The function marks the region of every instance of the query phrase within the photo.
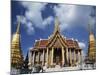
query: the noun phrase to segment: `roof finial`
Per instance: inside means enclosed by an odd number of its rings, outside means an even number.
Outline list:
[[[92,19],[90,15],[89,18],[88,29],[90,35],[92,33],[91,22]]]
[[[22,17],[18,16],[18,23],[16,31],[16,33],[19,33],[20,31],[20,22],[21,18]]]
[[[59,24],[59,22],[57,16],[55,18],[55,32],[58,31],[60,31]]]

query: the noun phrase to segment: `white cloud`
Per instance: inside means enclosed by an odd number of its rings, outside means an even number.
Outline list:
[[[33,24],[29,21],[27,21],[26,17],[22,16],[20,17],[18,14],[16,17],[18,22],[19,16],[20,18],[21,23],[25,26],[23,27],[25,27],[28,34],[34,34],[34,29]]]
[[[42,28],[41,23],[42,25],[43,19],[42,20],[41,9],[42,11],[45,7],[46,3],[40,3],[26,2],[22,2],[22,5],[28,10],[25,11],[25,15],[26,19],[32,22],[32,25],[33,23],[36,27],[41,28]]]
[[[58,17],[61,24],[60,23],[61,30],[64,30],[69,27],[70,20],[71,22],[73,20],[75,16],[75,12],[76,6],[75,5],[71,5],[59,4],[59,6],[55,6],[54,9],[56,16]]]
[[[26,24],[27,23],[27,19],[23,16],[22,15],[21,22],[22,24]]]
[[[91,10],[89,6],[84,7],[86,6],[71,5],[60,4],[58,4],[60,5],[55,5],[54,8],[52,6],[51,8],[55,10],[54,11],[56,15],[57,16],[58,16],[60,23],[61,32],[67,29],[68,28],[69,28],[73,27],[77,25],[82,25],[83,23],[83,27],[85,25],[89,25],[87,24],[88,22],[88,17],[91,11],[88,10]],[[34,28],[34,27],[41,28],[39,29],[44,29],[46,26],[51,24],[51,23],[54,19],[54,17],[52,16],[48,16],[47,18],[43,19],[42,16],[42,12],[40,11],[44,10],[47,3],[42,3],[26,2],[21,2],[21,4],[25,9],[26,7],[25,15],[24,15],[22,20],[21,23],[25,25],[25,26],[29,28],[26,29],[30,29],[26,31],[30,32],[35,29]],[[29,27],[27,26],[29,21],[30,23],[31,21],[31,27]],[[93,17],[92,21],[93,20],[92,22],[95,23],[95,19]]]
[[[68,29],[68,24],[66,23],[67,24],[64,23],[62,24],[60,24],[60,29],[62,33],[65,29],[66,30],[67,27]]]
[[[50,25],[51,23],[54,19],[52,16],[50,16],[44,20],[42,24],[45,26],[46,25]]]
[[[41,28],[39,29],[44,29],[48,24],[49,26],[54,19],[53,16],[48,16],[47,18],[43,19],[42,16],[42,12],[40,11],[44,10],[45,6],[47,3],[41,3],[27,2],[21,2],[22,5],[25,9],[26,7],[25,16],[24,14],[22,21],[21,19],[21,23],[25,25],[27,28],[28,35],[29,34],[33,34],[34,31],[35,33],[34,27]]]
[[[59,5],[54,7],[54,11],[57,17],[58,17],[61,24],[60,23],[61,31],[63,31],[67,28],[69,28],[73,27],[77,25],[81,25],[87,27],[89,19],[89,16],[91,12],[91,6],[85,6],[75,5],[71,5],[59,4]],[[94,25],[92,24],[95,23],[95,20],[94,18],[92,22],[94,22],[90,25]]]
[[[27,24],[27,20],[26,17],[25,17],[21,15],[22,16],[18,15],[16,16],[17,20],[17,23],[19,19],[21,23],[25,25]]]
[[[28,22],[26,26],[27,26],[27,30],[28,34],[34,34],[34,27],[33,27],[31,22]]]
[[[83,42],[78,42],[80,48],[84,49],[86,46],[87,45]]]
[[[34,31],[35,33],[34,27],[41,28],[39,29],[43,29],[48,25],[50,25],[53,20],[53,17],[51,16],[46,17],[48,18],[43,19],[42,16],[42,12],[40,11],[44,10],[45,6],[47,3],[41,3],[27,2],[21,2],[21,5],[25,8],[26,8],[25,14],[22,19],[21,22],[23,24],[27,27],[27,30],[28,34],[33,34]]]

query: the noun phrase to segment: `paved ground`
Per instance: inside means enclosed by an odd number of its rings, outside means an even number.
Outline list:
[[[90,66],[86,67],[83,65],[79,65],[81,66],[71,67],[62,67],[62,68],[58,66],[54,68],[48,68],[44,71],[46,72],[50,72],[59,71],[67,71],[80,70],[90,70],[88,69],[92,70],[90,69],[96,69]]]
[[[61,67],[58,65],[57,64],[55,68],[46,68],[46,66],[43,67],[44,72],[56,72],[69,71],[82,70],[91,70],[96,68],[96,65],[95,67],[88,65],[88,67],[87,67],[84,65],[79,65],[75,67]],[[14,75],[19,74],[20,71],[15,69],[12,69],[11,71],[11,75]],[[41,72],[41,71],[40,70],[40,72]]]

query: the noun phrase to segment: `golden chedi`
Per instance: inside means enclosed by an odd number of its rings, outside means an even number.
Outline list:
[[[17,29],[15,34],[13,34],[11,44],[11,67],[16,68],[21,68],[21,67],[23,63],[23,58],[21,48],[20,35],[20,20],[18,23]]]
[[[89,45],[88,52],[88,56],[89,60],[95,63],[96,61],[96,46],[94,34],[91,32],[90,31],[89,40]]]

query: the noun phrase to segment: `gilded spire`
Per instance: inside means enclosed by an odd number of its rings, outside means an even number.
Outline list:
[[[91,16],[89,18],[89,22],[88,27],[89,35],[92,31],[91,24]]]
[[[19,34],[20,30],[20,22],[21,18],[22,17],[18,16],[18,25],[16,30],[17,31],[15,32]]]
[[[89,18],[88,30],[89,32],[89,40],[93,39],[94,40],[95,40],[94,35],[92,31],[92,27],[91,26],[92,24],[91,19],[91,15]],[[92,39],[91,37],[92,35]]]
[[[58,18],[56,16],[55,21],[55,28],[54,32],[59,31],[60,31]]]
[[[20,25],[20,18],[18,21],[18,25],[16,31],[17,32],[13,35],[11,45],[11,67],[17,68],[21,68],[23,63],[23,57],[21,47],[20,34],[19,35]]]
[[[94,35],[92,31],[91,24],[91,18],[90,16],[88,27],[89,25],[88,29],[89,27],[89,41],[88,54],[89,60],[93,61],[94,63],[96,59],[96,52],[95,39]]]

